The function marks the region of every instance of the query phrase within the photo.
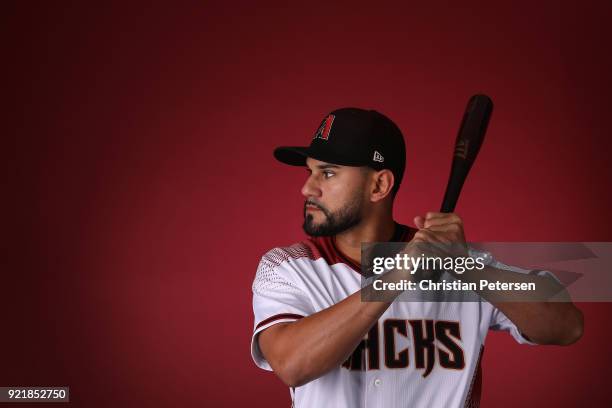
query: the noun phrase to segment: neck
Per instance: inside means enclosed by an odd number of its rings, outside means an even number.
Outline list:
[[[392,212],[387,213],[370,219],[365,219],[358,225],[342,233],[335,236],[335,242],[337,249],[354,262],[361,263],[361,242],[385,242],[390,240],[393,236],[395,229],[395,223],[392,217]]]

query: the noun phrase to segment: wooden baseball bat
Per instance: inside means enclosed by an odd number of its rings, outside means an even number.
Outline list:
[[[462,187],[477,156],[482,144],[493,109],[493,102],[487,95],[474,95],[469,100],[457,136],[451,170],[444,198],[441,207],[441,211],[446,213],[453,212],[457,203]]]

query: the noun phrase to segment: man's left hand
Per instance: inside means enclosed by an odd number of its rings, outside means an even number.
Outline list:
[[[419,230],[415,233],[414,240],[421,243],[431,244],[441,251],[452,257],[464,256],[468,256],[467,244],[466,244],[462,219],[456,213],[449,213],[429,212],[424,216],[418,216],[414,218],[414,223]]]

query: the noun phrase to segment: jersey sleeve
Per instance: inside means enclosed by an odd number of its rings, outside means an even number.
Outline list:
[[[520,332],[516,325],[499,309],[494,307],[493,313],[491,318],[490,329],[496,331],[501,330],[509,332],[514,339],[520,344],[537,345]]]
[[[292,262],[292,254],[285,249],[276,248],[266,254],[260,261],[252,287],[253,297],[254,327],[251,344],[251,354],[256,365],[263,369],[271,371],[272,369],[260,350],[257,337],[264,330],[275,324],[294,321],[314,313],[312,302],[306,293],[296,282],[294,278],[296,271],[295,266]]]
[[[496,331],[500,330],[509,332],[514,339],[520,344],[538,345],[531,341],[528,337],[521,333],[517,326],[500,310],[493,306],[493,312],[491,316],[490,329]],[[532,274],[540,276],[547,276],[559,281],[551,272],[542,270],[531,270],[519,268],[520,267],[506,265],[498,261],[494,261],[492,264],[493,267],[517,273],[528,274]]]

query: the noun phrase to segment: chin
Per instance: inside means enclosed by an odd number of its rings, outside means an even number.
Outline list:
[[[323,236],[321,229],[321,227],[322,223],[316,223],[312,221],[312,217],[307,217],[305,219],[302,227],[305,233],[310,236],[314,237],[319,236]]]

